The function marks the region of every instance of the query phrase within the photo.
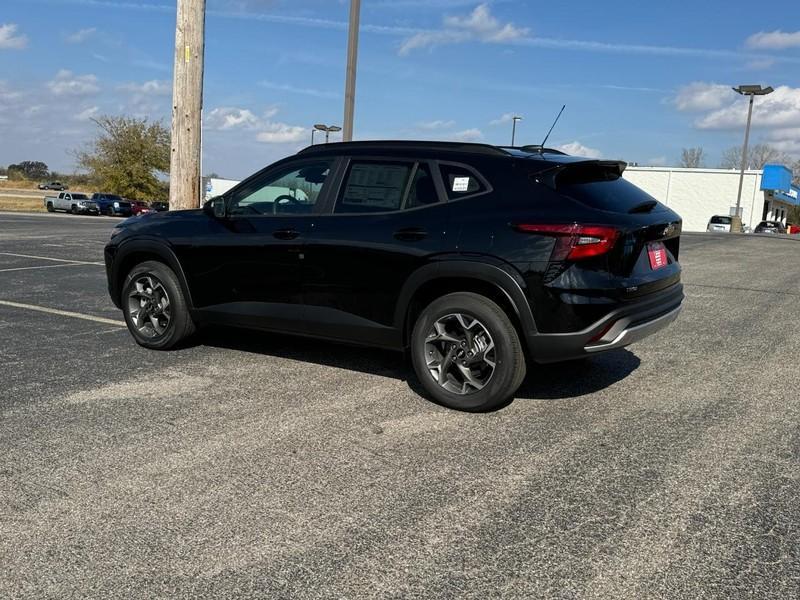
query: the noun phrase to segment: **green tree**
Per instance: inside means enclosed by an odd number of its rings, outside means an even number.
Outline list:
[[[169,172],[170,154],[170,133],[161,123],[130,117],[104,116],[94,120],[99,129],[97,137],[86,149],[76,151],[77,164],[87,171],[92,181],[104,192],[114,193],[131,199],[152,200],[164,200],[169,195],[161,177]]]
[[[9,165],[8,170],[9,172],[13,171],[19,174],[20,178],[35,180],[40,179],[46,179],[49,175],[49,169],[47,165],[40,161],[22,161],[21,163]]]

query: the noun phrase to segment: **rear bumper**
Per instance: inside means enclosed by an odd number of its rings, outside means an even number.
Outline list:
[[[582,331],[569,333],[547,334],[532,333],[527,336],[529,352],[534,361],[541,363],[555,362],[582,358],[600,352],[621,348],[641,340],[668,326],[677,318],[681,310],[684,296],[682,284],[676,284],[671,287],[638,300],[632,303],[623,305]]]

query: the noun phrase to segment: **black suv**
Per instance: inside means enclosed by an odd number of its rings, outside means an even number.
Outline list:
[[[197,324],[212,323],[306,335],[409,352],[418,378],[432,399],[461,410],[485,410],[510,400],[525,376],[527,360],[550,362],[579,358],[630,344],[668,325],[678,315],[683,297],[678,260],[681,218],[620,176],[626,163],[572,157],[544,148],[429,142],[352,142],[312,146],[263,170],[196,210],[150,214],[118,224],[105,251],[109,290],[136,341],[147,348],[170,349],[193,333]]]

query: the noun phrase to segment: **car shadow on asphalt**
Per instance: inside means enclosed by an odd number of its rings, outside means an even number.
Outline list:
[[[214,347],[272,356],[314,364],[398,379],[406,382],[410,389],[421,396],[427,397],[416,377],[408,359],[402,353],[385,350],[352,346],[307,338],[245,330],[210,328],[202,331],[197,340],[198,344]],[[574,398],[598,392],[626,378],[640,366],[640,359],[626,348],[600,354],[580,360],[546,365],[529,364],[526,378],[516,395],[515,400],[557,400]]]

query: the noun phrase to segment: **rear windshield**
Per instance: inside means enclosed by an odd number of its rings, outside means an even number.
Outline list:
[[[570,167],[560,174],[556,180],[557,188],[559,192],[572,198],[589,207],[605,211],[626,213],[637,210],[648,212],[660,211],[665,209],[653,197],[621,177],[618,171],[611,169],[607,166],[590,164]]]
[[[731,217],[719,216],[713,216],[710,220],[711,225],[712,224],[719,224],[730,225],[731,223]]]

